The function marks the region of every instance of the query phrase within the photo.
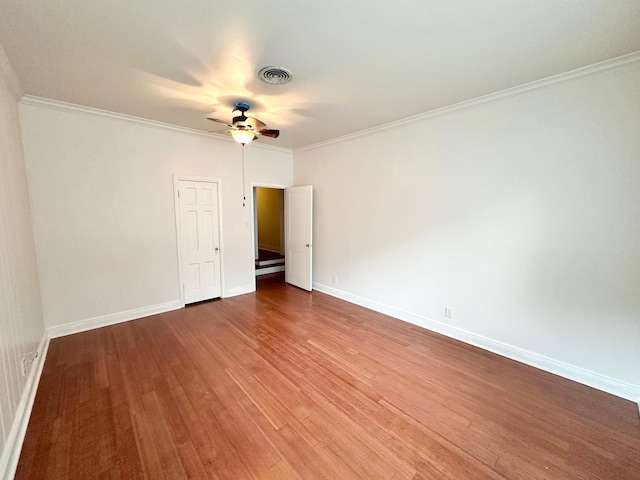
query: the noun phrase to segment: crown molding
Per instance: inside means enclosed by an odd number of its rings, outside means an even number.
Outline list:
[[[605,73],[634,66],[640,64],[640,50],[632,53],[566,72],[530,82],[472,99],[464,101],[392,122],[350,134],[294,149],[293,153],[295,154],[342,142],[364,136],[428,119],[509,97],[516,96],[536,90],[547,88]]]
[[[111,118],[179,132],[205,137],[212,140],[236,143],[231,137],[217,136],[213,136],[207,132],[186,127],[179,126],[157,121],[101,109],[64,102],[26,94],[20,100],[20,104],[24,105],[33,106],[70,113],[81,113]],[[291,149],[264,144],[256,143],[251,143],[251,148],[255,148],[286,153],[292,153]]]

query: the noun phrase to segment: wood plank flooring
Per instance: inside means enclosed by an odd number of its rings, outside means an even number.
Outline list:
[[[309,293],[281,283],[278,277],[261,280],[257,292],[52,340],[16,475],[16,479],[395,479],[640,479],[640,418],[635,404],[469,346],[317,292]]]

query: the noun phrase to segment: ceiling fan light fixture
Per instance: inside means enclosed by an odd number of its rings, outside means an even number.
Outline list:
[[[279,85],[289,83],[292,79],[292,73],[287,69],[282,67],[274,66],[268,66],[263,68],[258,72],[258,76],[263,82],[274,85]]]
[[[231,130],[230,132],[234,140],[238,143],[244,146],[252,141],[257,138],[255,134],[249,130],[241,129],[236,130]]]

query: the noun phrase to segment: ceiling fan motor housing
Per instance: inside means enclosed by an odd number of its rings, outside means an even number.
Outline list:
[[[246,117],[243,112],[243,114],[232,118],[232,124],[237,127],[247,126],[246,125],[246,121],[248,117]]]

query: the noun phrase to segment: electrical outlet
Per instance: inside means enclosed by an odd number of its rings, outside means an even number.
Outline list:
[[[333,275],[335,276],[331,276],[331,280],[332,284],[337,285],[338,283],[338,281],[337,276]]]
[[[453,311],[451,307],[445,307],[445,311],[444,314],[446,318],[453,318]]]

